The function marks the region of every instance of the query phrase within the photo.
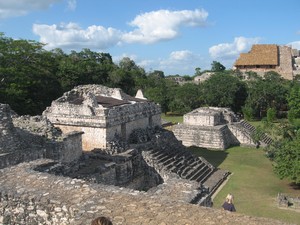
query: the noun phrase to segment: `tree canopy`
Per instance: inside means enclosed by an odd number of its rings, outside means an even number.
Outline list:
[[[273,159],[276,173],[282,178],[287,177],[299,184],[300,180],[299,175],[300,167],[299,147],[300,141],[299,127],[292,123],[295,118],[300,118],[300,91],[299,76],[296,76],[294,81],[286,81],[276,72],[268,72],[262,77],[251,71],[245,75],[238,71],[227,70],[220,62],[213,61],[211,71],[215,74],[200,84],[195,84],[190,76],[183,76],[184,83],[179,84],[171,79],[167,79],[163,71],[157,70],[147,73],[130,58],[125,57],[115,64],[109,53],[94,52],[89,49],[83,49],[78,52],[72,51],[68,54],[59,49],[55,49],[51,51],[46,51],[43,44],[29,40],[16,40],[6,37],[0,32],[0,102],[8,104],[20,115],[28,114],[32,115],[41,114],[52,101],[60,96],[65,92],[71,90],[74,86],[86,84],[100,84],[111,87],[118,87],[128,94],[134,95],[138,89],[143,89],[145,97],[161,105],[162,111],[166,113],[170,111],[183,114],[202,106],[230,107],[236,112],[243,112],[245,118],[256,118],[261,119],[266,116],[269,124],[275,121],[280,112],[289,110],[288,115],[290,124],[280,125],[281,127],[273,128],[273,132],[282,131],[275,136],[280,137],[269,149]],[[195,75],[203,74],[199,66],[195,71]]]

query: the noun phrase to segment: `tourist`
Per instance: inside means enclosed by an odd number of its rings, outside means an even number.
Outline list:
[[[91,225],[113,225],[111,221],[106,217],[100,216],[102,217],[98,217],[91,222]]]
[[[229,194],[228,194],[223,205],[222,204],[223,209],[231,212],[235,212],[236,211],[235,207],[233,203],[233,195]]]

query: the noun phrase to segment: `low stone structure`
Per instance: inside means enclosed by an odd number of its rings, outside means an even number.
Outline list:
[[[283,225],[288,224],[281,221],[265,218],[260,218],[244,215],[237,213],[232,213],[219,209],[214,209],[186,203],[193,195],[195,186],[191,183],[184,182],[174,179],[170,180],[168,184],[161,184],[159,189],[146,192],[123,188],[115,186],[91,183],[83,180],[68,177],[56,176],[46,173],[40,172],[35,169],[39,166],[51,163],[49,160],[39,160],[27,163],[23,163],[16,166],[0,170],[0,224],[13,224],[24,225],[33,224],[56,225],[81,225],[90,224],[93,219],[99,216],[105,216],[110,217],[114,225],[138,225],[145,224],[149,225],[166,224],[178,225],[187,224],[193,225],[204,224],[237,224],[246,225],[250,224],[269,225]]]
[[[183,118],[183,124],[179,124],[174,127],[173,131],[178,140],[182,141],[183,145],[188,146],[195,146],[214,149],[225,149],[231,146],[237,145],[256,146],[260,144],[263,146],[271,143],[271,139],[265,135],[258,144],[251,138],[256,129],[245,121],[240,121],[238,117],[228,108],[206,107],[202,107],[192,111],[192,112],[185,114]]]
[[[32,117],[28,116],[22,116],[20,117],[12,111],[8,105],[4,104],[0,104],[0,168],[2,168],[20,163],[20,162],[29,161],[45,157],[63,162],[69,162],[78,159],[82,153],[82,149],[81,132],[72,132],[64,135],[60,130],[54,127],[45,117],[39,116]]]
[[[141,129],[131,133],[128,144],[130,148],[112,155],[106,150],[96,150],[82,153],[81,132],[73,133],[65,136],[44,117],[40,116],[32,117],[25,116],[19,117],[12,112],[8,105],[0,104],[0,147],[1,153],[0,162],[1,168],[7,167],[0,170],[0,213],[0,224],[47,224],[51,225],[88,224],[96,217],[102,215],[110,217],[115,224],[199,224],[199,220],[203,224],[222,224],[226,223],[249,224],[285,224],[279,221],[260,218],[255,218],[237,214],[228,214],[223,211],[200,207],[199,205],[207,206],[211,204],[210,196],[227,176],[228,172],[216,169],[203,158],[194,156],[179,143],[171,132],[160,129],[156,130]]]
[[[300,212],[300,196],[296,197],[292,197],[286,194],[282,193],[278,193],[277,202],[278,200],[278,207],[287,208],[285,209],[299,210]]]
[[[214,72],[206,72],[200,75],[196,76],[195,75],[193,82],[194,80],[194,83],[198,84],[207,80],[213,75],[214,75]]]
[[[149,127],[161,126],[161,122],[160,117],[161,111],[159,106],[153,102],[147,101],[139,90],[137,97],[133,97],[126,94],[117,88],[110,88],[99,85],[86,85],[79,86],[68,92],[58,99],[52,102],[51,106],[46,109],[43,113],[55,126],[60,128],[65,133],[72,131],[80,131],[84,132],[83,137],[83,150],[91,150],[95,148],[105,149],[110,147],[110,142],[120,139],[126,142],[133,130],[140,128],[145,129]]]

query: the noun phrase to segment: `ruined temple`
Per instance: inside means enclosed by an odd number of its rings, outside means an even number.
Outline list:
[[[64,162],[70,162],[79,158],[82,153],[82,140],[81,138],[82,132],[71,132],[63,135],[60,130],[55,128],[47,118],[40,116],[36,116],[32,117],[28,116],[19,116],[11,110],[10,106],[6,104],[0,104],[0,169],[5,167],[14,165],[26,161],[30,161],[41,158],[47,158]]]
[[[95,149],[91,151],[82,151],[82,131],[73,131],[69,133],[64,133],[44,116],[17,116],[8,105],[0,104],[0,212],[0,224],[47,224],[52,225],[71,224],[78,225],[90,223],[96,216],[103,215],[109,216],[115,224],[196,224],[227,223],[229,218],[223,210],[203,208],[198,206],[211,206],[211,196],[227,178],[229,172],[215,168],[203,158],[195,156],[189,151],[177,140],[172,132],[163,129],[159,126],[142,129],[145,123],[141,122],[141,127],[132,131],[128,138],[126,148],[121,152],[114,153],[100,149]],[[240,224],[282,224],[281,222],[268,219],[248,217],[240,214],[232,214],[229,221]],[[211,118],[205,125],[215,125],[221,122],[231,120],[231,115]],[[65,104],[71,108],[60,110],[72,111],[71,105],[74,105],[74,113],[85,112],[86,108],[81,108],[74,104]],[[143,118],[147,118],[150,114],[146,111]],[[140,92],[138,97],[143,98]]]
[[[148,127],[155,127],[161,125],[160,115],[161,111],[158,105],[144,98],[140,90],[135,97],[125,94],[120,88],[110,88],[99,85],[86,85],[76,87],[70,91],[65,93],[63,96],[52,102],[51,106],[46,109],[43,113],[55,126],[60,128],[65,133],[72,131],[80,131],[84,132],[82,139],[83,146],[83,150],[91,150],[95,148],[105,149],[110,147],[111,143],[117,140],[125,143],[134,129],[144,129]]]
[[[195,146],[214,149],[221,149],[223,150],[231,146],[238,145],[256,146],[258,145],[270,145],[271,139],[265,135],[261,136],[261,141],[258,143],[252,139],[252,135],[255,131],[255,128],[245,121],[241,121],[229,108],[205,107],[201,107],[190,112],[184,115],[182,124],[177,124],[173,130],[176,137],[186,146]]]
[[[284,79],[292,80],[295,75],[300,73],[300,64],[299,59],[300,55],[300,51],[296,49],[293,49],[289,46],[281,46],[273,44],[257,44],[252,46],[250,52],[246,53],[241,53],[239,57],[234,64],[234,68],[239,70],[242,72],[252,71],[262,75],[266,72],[270,71],[274,71],[280,74]]]

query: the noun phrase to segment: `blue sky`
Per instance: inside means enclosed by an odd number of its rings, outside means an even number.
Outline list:
[[[17,39],[27,39],[39,41],[46,44],[46,49],[61,48],[67,53],[71,50],[80,51],[84,48],[88,48],[93,51],[110,53],[115,63],[124,57],[129,57],[148,72],[155,70],[162,70],[167,75],[175,74],[186,75],[194,75],[195,68],[210,69],[212,61],[218,61],[230,69],[241,52],[248,52],[253,44],[267,44],[290,45],[300,50],[299,0],[253,0],[249,1],[235,0],[120,0],[0,0],[0,32],[4,32],[5,36]]]

